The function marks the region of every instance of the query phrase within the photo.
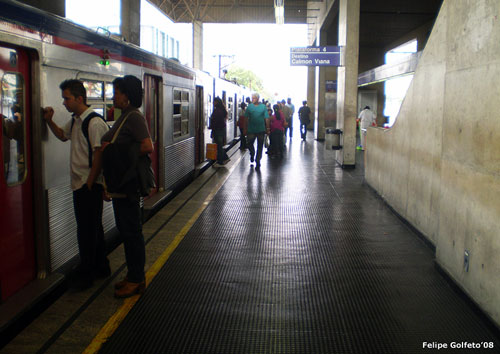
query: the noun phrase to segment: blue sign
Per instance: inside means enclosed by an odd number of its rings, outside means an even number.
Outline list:
[[[321,47],[296,47],[290,48],[290,66],[342,66],[341,61],[341,47],[337,46],[323,46]]]

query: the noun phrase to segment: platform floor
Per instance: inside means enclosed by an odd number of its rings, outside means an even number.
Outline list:
[[[440,274],[434,262],[434,251],[394,214],[364,181],[363,152],[357,152],[358,162],[354,170],[341,169],[334,161],[334,152],[325,150],[324,144],[310,138],[306,143],[297,138],[288,142],[286,156],[281,160],[273,160],[265,156],[259,172],[250,164],[248,152],[233,151],[232,162],[225,167],[209,171],[145,225],[145,235],[148,242],[148,287],[144,295],[123,301],[114,299],[112,285],[123,276],[123,253],[120,249],[112,258],[115,275],[84,294],[64,294],[58,309],[57,303],[14,340],[1,353],[44,352],[53,353],[86,352],[113,353],[298,353],[302,354],[339,353],[500,353],[500,341],[497,330]],[[45,326],[55,327],[35,344],[30,337]],[[455,345],[479,345],[480,348],[450,349]],[[447,345],[449,349],[438,350],[438,345]],[[56,324],[49,324],[51,312]],[[30,349],[22,341],[32,341]]]

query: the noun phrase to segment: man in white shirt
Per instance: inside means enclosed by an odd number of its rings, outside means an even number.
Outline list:
[[[62,92],[63,104],[68,111],[74,115],[63,127],[59,127],[52,119],[54,112],[52,107],[44,108],[44,118],[55,136],[62,141],[71,140],[70,157],[70,167],[71,187],[73,191],[73,201],[77,227],[77,235],[80,257],[80,266],[76,286],[80,290],[84,290],[92,286],[95,277],[107,277],[111,273],[109,263],[106,254],[102,221],[103,202],[102,197],[103,188],[102,183],[102,177],[98,171],[101,157],[101,138],[109,129],[103,118],[91,109],[86,103],[86,91],[81,81],[77,80],[66,80],[59,85]]]
[[[366,132],[368,127],[375,123],[375,118],[376,118],[373,112],[371,111],[369,106],[365,106],[365,107],[360,113],[358,117],[360,121],[359,123],[360,135],[361,150],[365,151],[366,141]]]

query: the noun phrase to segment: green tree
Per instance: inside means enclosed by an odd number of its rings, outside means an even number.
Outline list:
[[[262,80],[254,73],[252,71],[238,66],[233,65],[228,68],[226,79],[237,83],[237,84],[245,86],[253,91],[257,92],[264,98],[268,99],[271,97],[265,89],[263,85]]]

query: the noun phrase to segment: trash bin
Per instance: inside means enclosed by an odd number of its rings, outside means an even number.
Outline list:
[[[325,133],[325,146],[327,150],[338,150],[342,148],[340,144],[340,137],[342,133],[341,129],[326,128]]]

